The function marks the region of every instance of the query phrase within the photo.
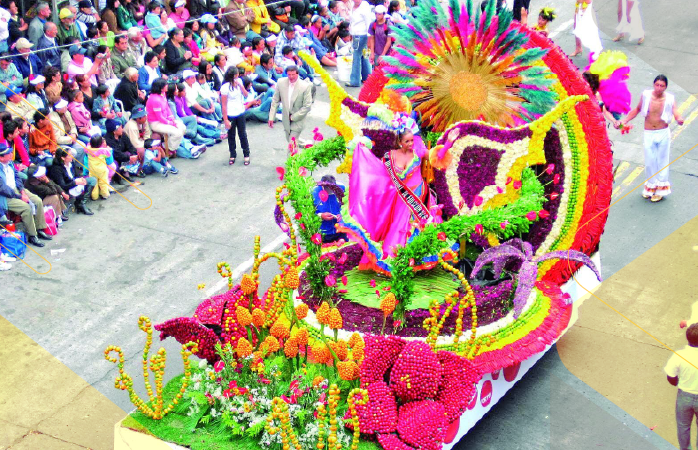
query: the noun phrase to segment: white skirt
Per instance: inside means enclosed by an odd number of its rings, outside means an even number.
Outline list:
[[[639,1],[635,0],[629,15],[630,17],[630,22],[628,22],[627,5],[627,1],[622,0],[622,15],[621,20],[616,29],[617,34],[628,34],[630,40],[639,39],[644,38],[644,30],[639,8]]]

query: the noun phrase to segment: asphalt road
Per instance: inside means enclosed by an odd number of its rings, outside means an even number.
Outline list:
[[[274,190],[278,183],[275,167],[283,164],[287,153],[280,123],[272,131],[264,124],[249,124],[252,164],[227,166],[227,145],[217,145],[196,161],[174,161],[181,173],[164,179],[150,175],[139,192],[130,188],[123,194],[131,203],[116,195],[107,201],[92,204],[95,216],[72,216],[59,235],[40,252],[52,266],[30,252],[25,260],[44,276],[20,264],[1,275],[0,314],[126,411],[133,409],[125,393],[114,389],[115,366],[103,359],[103,349],[111,344],[122,346],[127,357],[126,370],[133,375],[141,395],[146,394],[140,383],[140,355],[146,336],[137,329],[138,316],[147,315],[156,323],[175,317],[191,315],[200,301],[225,285],[216,272],[216,262],[228,261],[233,268],[243,268],[251,256],[254,236],[261,235],[263,247],[279,245],[279,230],[273,225]],[[673,447],[566,370],[554,347],[461,442],[457,449],[577,449],[602,448],[665,449]],[[678,0],[642,3],[647,38],[642,47],[610,42],[616,2],[594,0],[606,47],[625,50],[632,62],[631,89],[635,97],[650,85],[656,73],[665,72],[680,105],[690,99],[688,88],[696,85],[696,54],[689,44],[698,13]],[[698,154],[688,152],[672,168],[673,195],[657,206],[644,201],[637,190],[612,207],[601,248],[603,276],[609,277],[694,216],[698,183]],[[642,165],[641,132],[637,129],[625,137],[611,129],[617,165],[627,162],[617,181],[619,198],[642,181],[642,173],[628,180]],[[532,12],[547,4],[558,9],[558,18],[551,27],[558,43],[569,52],[574,47],[571,24],[573,1],[531,1]],[[327,91],[320,87],[307,130],[319,126],[325,135],[335,134],[323,123],[329,111]],[[675,158],[698,142],[698,127],[687,123],[672,145]],[[167,377],[181,373],[182,366],[176,341],[162,342],[168,353]],[[684,117],[698,110],[698,101],[687,105]],[[313,173],[318,179],[330,170]],[[205,290],[196,290],[199,283],[206,284]]]

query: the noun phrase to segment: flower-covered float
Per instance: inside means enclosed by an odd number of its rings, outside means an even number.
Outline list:
[[[560,49],[545,37],[512,20],[509,10],[498,11],[493,0],[482,9],[465,0],[442,3],[426,0],[413,9],[410,24],[397,26],[395,52],[368,80],[357,99],[350,97],[309,55],[302,56],[327,82],[331,99],[330,124],[339,134],[300,151],[292,146],[285,168],[277,168],[283,183],[276,189],[276,222],[289,238],[281,252],[261,254],[259,238],[254,242],[252,270],[235,286],[228,263],[218,263],[218,273],[229,279],[228,291],[202,301],[192,316],[170,319],[156,325],[143,316],[138,325],[148,335],[142,365],[149,399],[139,398],[127,373],[121,348],[110,345],[104,356],[121,367],[115,385],[128,392],[137,409],[123,425],[193,449],[438,449],[452,447],[563,334],[574,320],[579,288],[572,274],[591,289],[600,277],[590,257],[597,253],[611,194],[611,153],[601,113],[585,81]],[[154,329],[181,342],[185,373],[164,384],[165,351],[148,358]],[[331,199],[343,205],[336,229],[347,237],[324,245],[316,206]],[[349,173],[348,191],[330,182],[316,183],[311,174],[335,161],[341,161],[337,171]],[[399,168],[392,153],[406,135],[414,137],[413,159]],[[275,260],[280,270],[266,289],[259,285],[260,265]],[[150,383],[148,370],[154,373],[155,388]]]

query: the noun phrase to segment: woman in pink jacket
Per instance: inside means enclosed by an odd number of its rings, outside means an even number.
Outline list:
[[[78,133],[78,139],[85,143],[89,143],[90,137],[102,133],[99,127],[92,124],[91,115],[90,111],[84,106],[84,95],[82,91],[78,90],[74,90],[69,92],[68,96],[70,101],[68,109],[75,123]]]
[[[146,106],[148,122],[152,131],[163,136],[168,136],[168,151],[173,154],[179,146],[183,138],[186,128],[183,122],[176,120],[169,107],[165,93],[167,85],[167,81],[162,78],[158,78],[153,82],[150,94],[147,101]]]

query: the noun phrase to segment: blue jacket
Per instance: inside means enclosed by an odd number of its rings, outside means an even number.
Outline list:
[[[21,199],[21,194],[18,194],[8,186],[3,166],[0,163],[0,215],[5,214],[7,210],[7,198],[14,199]],[[18,174],[13,162],[9,163],[13,170],[17,191],[20,192],[24,189],[22,181]]]
[[[36,50],[44,50],[44,51],[36,53],[47,66],[57,67],[60,71],[61,67],[61,50],[57,47],[56,43],[48,40],[45,35],[39,39],[38,44]]]
[[[149,93],[151,89],[151,84],[148,84],[149,75],[143,65],[142,67],[138,69],[138,88],[145,91]],[[159,67],[157,67],[156,70],[159,76],[161,76],[161,71]]]
[[[13,58],[13,62],[18,70],[22,75],[24,79],[28,78],[30,74],[37,76],[41,74],[43,69],[43,64],[41,60],[34,54],[29,54],[29,58],[25,59],[24,57],[17,53],[16,52]]]

